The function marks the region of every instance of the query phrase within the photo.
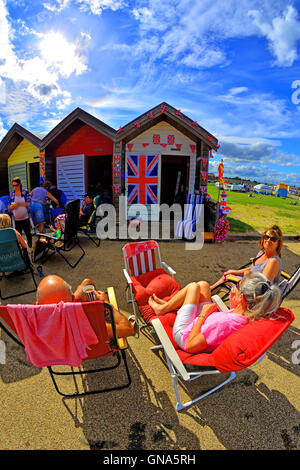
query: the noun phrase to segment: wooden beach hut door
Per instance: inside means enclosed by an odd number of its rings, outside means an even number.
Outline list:
[[[144,154],[128,154],[126,157],[126,185],[127,207],[127,220],[135,216],[140,217],[144,220],[148,220],[159,221],[160,190],[160,154],[154,154],[148,155]]]
[[[17,177],[21,178],[22,182],[23,189],[28,189],[27,172],[27,162],[23,162],[18,164],[10,165],[8,167],[9,189],[9,191],[12,191],[12,178]]]
[[[84,155],[74,155],[70,156],[56,157],[57,188],[63,191],[67,198],[67,202],[75,199],[83,199],[83,195],[85,194],[85,159]]]

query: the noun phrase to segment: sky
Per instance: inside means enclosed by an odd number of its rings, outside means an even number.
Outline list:
[[[75,108],[80,107],[117,130],[122,126],[164,101],[176,108],[218,138],[220,147],[211,160],[209,172],[217,172],[218,163],[223,159],[225,177],[238,177],[274,184],[283,182],[300,187],[300,0],[123,0],[0,0],[0,140],[15,122],[31,131],[45,135]]]

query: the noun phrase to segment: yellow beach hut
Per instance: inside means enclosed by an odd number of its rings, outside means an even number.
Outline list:
[[[21,178],[23,183],[23,187],[30,190],[39,185],[40,177],[40,147],[42,136],[31,132],[16,123],[15,123],[0,143],[0,181],[1,195],[6,195],[11,189],[11,182],[13,178],[17,176]]]

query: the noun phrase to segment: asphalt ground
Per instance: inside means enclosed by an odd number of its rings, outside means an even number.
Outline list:
[[[25,351],[17,345],[2,331],[1,339],[5,344],[5,363],[0,365],[0,386],[1,402],[0,425],[0,450],[99,450],[113,452],[124,449],[128,453],[144,450],[170,451],[233,450],[300,450],[299,390],[300,360],[299,346],[300,336],[300,283],[282,305],[294,311],[296,320],[269,351],[263,361],[237,373],[237,377],[226,386],[183,412],[175,411],[176,401],[169,373],[162,355],[149,349],[154,345],[150,336],[142,333],[128,339],[129,347],[126,353],[132,382],[128,389],[74,399],[65,399],[56,393],[47,368],[37,368],[27,361]],[[199,251],[186,251],[184,243],[164,242],[160,243],[162,258],[177,271],[176,279],[182,286],[193,280],[205,279],[212,282],[219,278],[224,270],[242,265],[258,252],[257,241],[242,240],[204,245]],[[120,310],[127,315],[132,313],[130,304],[126,302],[125,288],[126,284],[123,274],[122,248],[124,241],[102,241],[98,248],[85,238],[80,239],[87,254],[75,269],[71,269],[60,256],[54,255],[43,266],[44,274],[59,274],[75,288],[85,277],[93,278],[99,289],[114,286]],[[205,377],[189,384],[180,383],[180,393],[185,401],[220,382],[221,375]],[[283,269],[291,274],[300,262],[300,242],[287,242],[282,251]],[[29,278],[5,280],[7,289],[18,289],[31,285]],[[102,374],[101,383],[110,385],[124,378],[121,370],[114,374]],[[12,303],[33,303],[34,293],[11,300]],[[98,384],[99,378],[87,378],[85,385],[91,389]],[[75,386],[72,379],[62,378],[62,385],[71,390]],[[75,249],[67,255],[74,261],[79,252]]]

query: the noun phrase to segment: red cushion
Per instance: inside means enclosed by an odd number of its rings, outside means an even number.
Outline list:
[[[148,304],[149,297],[154,293],[160,298],[164,300],[169,300],[174,294],[178,292],[181,288],[176,280],[162,269],[156,269],[156,270],[148,272],[136,277],[131,277],[133,285],[133,290],[135,299],[140,309],[140,310],[146,321],[150,321],[155,315],[152,308]]]
[[[237,371],[248,367],[259,359],[290,325],[294,319],[294,315],[289,309],[279,308],[277,312],[279,318],[272,319],[265,319],[249,323],[233,333],[211,353],[204,353],[190,354],[180,349],[173,339],[173,327],[176,316],[175,314],[168,314],[159,317],[170,339],[183,363],[201,366],[212,366],[216,368],[221,372]]]

